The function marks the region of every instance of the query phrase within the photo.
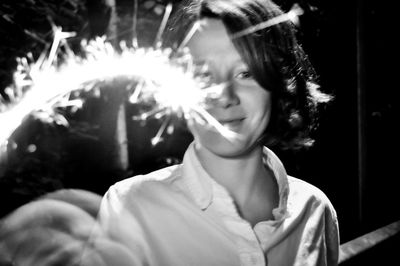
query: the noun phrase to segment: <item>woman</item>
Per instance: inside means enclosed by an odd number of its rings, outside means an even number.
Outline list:
[[[301,48],[296,42],[294,29],[289,20],[270,27],[243,34],[243,30],[283,14],[277,5],[268,0],[206,0],[189,2],[182,10],[183,14],[178,23],[188,25],[185,21],[200,22],[200,27],[187,44],[195,63],[207,71],[201,73],[220,86],[218,97],[213,98],[207,111],[226,128],[236,133],[239,137],[227,140],[219,131],[194,123],[190,127],[195,139],[186,152],[182,164],[162,169],[144,176],[137,176],[119,182],[111,187],[103,199],[99,219],[105,231],[112,239],[120,242],[131,252],[134,265],[336,265],[338,258],[338,226],[335,210],[326,196],[317,188],[303,181],[287,175],[283,165],[273,152],[263,145],[279,145],[284,148],[298,148],[312,143],[308,135],[314,122],[317,103],[330,100],[327,96],[319,92],[314,82],[313,71]]]

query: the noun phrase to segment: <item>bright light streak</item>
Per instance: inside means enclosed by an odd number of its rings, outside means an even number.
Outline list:
[[[0,143],[5,143],[14,130],[20,125],[25,117],[34,110],[48,110],[60,104],[64,106],[82,106],[82,100],[70,100],[66,98],[72,91],[81,89],[83,84],[87,84],[85,89],[94,89],[93,83],[122,76],[137,78],[138,82],[135,88],[126,88],[131,92],[130,101],[136,103],[155,102],[152,109],[139,115],[136,119],[146,119],[153,117],[158,119],[168,117],[173,114],[184,119],[192,119],[212,129],[220,132],[229,139],[238,134],[228,130],[218,123],[206,110],[206,100],[208,96],[208,89],[204,88],[205,83],[195,77],[192,71],[191,58],[187,53],[171,59],[171,50],[165,49],[141,48],[137,49],[124,47],[121,52],[116,52],[110,43],[105,42],[103,38],[98,38],[88,43],[83,43],[85,58],[69,55],[62,64],[53,64],[57,55],[51,50],[49,57],[40,60],[30,65],[25,60],[21,60],[16,73],[14,86],[20,89],[26,86],[30,87],[17,104],[0,114]],[[173,132],[166,121],[152,140],[153,145],[161,141],[164,131]],[[55,38],[53,47],[59,46],[60,38]]]
[[[162,43],[161,38],[167,24],[167,22],[172,11],[173,4],[171,2],[167,4],[165,12],[160,26],[155,39],[154,48],[157,49],[161,48]]]
[[[87,85],[84,89],[96,89],[96,86],[90,86],[97,82],[122,76],[135,77],[138,82],[134,88],[126,88],[131,94],[129,100],[133,103],[142,103],[151,102],[155,103],[152,109],[137,116],[132,119],[146,119],[153,117],[157,119],[166,118],[152,141],[153,145],[161,141],[163,132],[173,132],[173,128],[169,124],[171,115],[177,115],[187,121],[189,125],[195,122],[218,132],[229,140],[240,138],[238,134],[223,126],[207,112],[207,100],[216,97],[215,92],[219,85],[207,85],[208,81],[199,79],[192,71],[193,63],[185,47],[189,41],[198,30],[202,22],[196,22],[189,31],[173,56],[170,49],[160,49],[160,39],[173,6],[169,4],[167,8],[156,38],[154,48],[138,48],[135,44],[132,49],[121,44],[121,52],[117,52],[110,43],[105,42],[105,38],[98,38],[82,45],[85,58],[76,56],[68,48],[66,39],[75,35],[74,33],[63,32],[60,27],[53,26],[54,38],[49,54],[43,53],[36,62],[29,64],[27,59],[19,59],[17,70],[14,74],[14,82],[11,95],[17,91],[18,102],[10,107],[1,107],[0,120],[0,146],[6,144],[9,137],[20,124],[27,115],[36,110],[48,110],[58,105],[82,107],[82,100],[70,100],[66,97],[73,91],[81,89],[83,84]],[[289,12],[234,34],[232,38],[240,37],[288,20],[295,21],[304,11],[296,4]],[[60,50],[60,45],[64,45],[66,52],[62,64],[56,63]]]
[[[258,31],[278,24],[289,20],[296,24],[297,24],[298,20],[298,16],[302,15],[304,12],[302,8],[296,4],[295,4],[291,9],[290,11],[286,13],[268,20],[243,30],[235,33],[231,35],[231,39],[242,37],[244,36]]]
[[[182,51],[185,46],[186,48],[186,46],[190,40],[194,35],[200,27],[201,26],[201,22],[200,21],[196,21],[192,26],[186,35],[181,43],[178,48],[178,51]]]

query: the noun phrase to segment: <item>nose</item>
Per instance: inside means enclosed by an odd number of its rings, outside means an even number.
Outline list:
[[[216,107],[224,108],[228,108],[236,105],[240,103],[240,100],[236,92],[233,82],[229,81],[225,81],[216,86],[218,87],[218,88],[215,92],[213,99],[213,105]]]

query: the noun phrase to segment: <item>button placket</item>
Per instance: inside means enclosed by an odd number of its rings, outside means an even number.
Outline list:
[[[228,231],[230,231],[235,237],[235,239],[241,261],[241,265],[265,265],[265,255],[257,237],[250,223],[245,220],[240,216],[232,198],[226,189],[216,183],[213,186],[214,201],[213,204],[222,217],[224,223]]]

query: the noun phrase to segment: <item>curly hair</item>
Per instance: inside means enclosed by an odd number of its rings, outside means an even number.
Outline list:
[[[176,21],[184,27],[192,23],[183,23],[182,20],[194,22],[205,18],[213,18],[220,19],[231,36],[231,40],[256,80],[263,88],[271,92],[272,98],[272,113],[270,122],[263,135],[263,143],[268,146],[276,146],[282,149],[297,149],[313,145],[313,140],[310,136],[311,131],[316,129],[318,109],[319,104],[329,102],[333,96],[324,93],[319,90],[316,73],[307,56],[297,40],[297,33],[295,25],[288,19],[264,28],[243,34],[247,29],[283,15],[285,14],[278,5],[269,0],[190,0],[183,3],[183,7]]]

